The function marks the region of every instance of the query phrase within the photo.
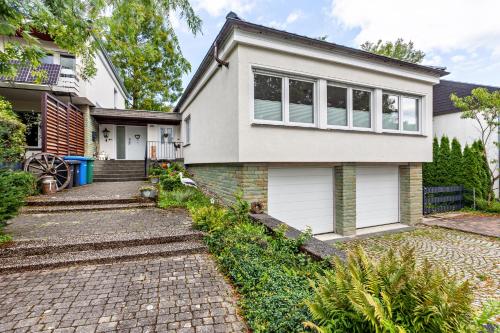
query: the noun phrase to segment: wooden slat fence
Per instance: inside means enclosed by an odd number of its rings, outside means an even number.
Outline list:
[[[430,187],[423,187],[423,214],[429,214],[439,212],[453,211],[462,209],[464,206],[464,187],[460,185],[461,186],[452,186]]]
[[[75,106],[70,103],[66,104],[60,101],[51,95],[46,93],[42,99],[42,133],[43,151],[46,152],[64,156],[67,155],[84,155],[84,120],[81,111]]]

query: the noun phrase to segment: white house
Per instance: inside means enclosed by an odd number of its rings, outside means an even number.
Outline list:
[[[433,107],[434,121],[433,125],[435,137],[441,138],[444,134],[451,139],[456,137],[463,147],[466,145],[470,145],[475,141],[479,140],[481,136],[481,127],[477,121],[473,119],[462,119],[460,110],[456,108],[450,99],[450,95],[453,93],[460,97],[468,96],[474,88],[482,87],[492,91],[500,90],[500,87],[489,86],[445,80],[441,80],[439,84],[434,87],[434,103]],[[498,169],[498,165],[500,158],[500,148],[494,143],[500,141],[500,129],[498,129],[499,134],[492,135],[487,148],[488,161],[497,161],[491,163],[491,169]],[[497,181],[496,190],[496,195],[500,196],[500,190]],[[483,120],[482,125],[486,125]]]
[[[433,87],[446,72],[442,69],[413,64],[247,22],[231,13],[174,110],[182,114],[185,163],[198,181],[228,201],[239,188],[246,200],[262,202],[268,214],[301,230],[310,226],[315,234],[334,233],[346,235],[355,234],[359,229],[401,223],[413,225],[418,222],[422,214],[421,163],[431,161],[433,132]]]

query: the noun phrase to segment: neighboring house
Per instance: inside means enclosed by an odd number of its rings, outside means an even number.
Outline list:
[[[230,13],[213,46],[209,51],[174,109],[183,115],[184,161],[198,182],[228,201],[239,188],[247,201],[262,201],[268,214],[298,229],[311,227],[314,234],[335,232],[344,235],[354,235],[358,229],[398,223],[412,225],[420,221],[422,214],[422,163],[432,161],[432,128],[433,87],[446,72],[442,69],[413,64],[247,22]]]
[[[37,83],[32,73],[33,68],[21,68],[14,79],[0,78],[0,94],[12,103],[13,108],[27,125],[27,156],[43,151],[64,155],[104,156],[109,159],[144,160],[146,152],[153,158],[181,158],[180,151],[175,143],[180,138],[180,114],[149,111],[125,110],[128,94],[121,79],[105,51],[99,47],[95,58],[97,73],[92,79],[86,81],[81,79],[79,74],[80,59],[58,47],[48,35],[34,32],[47,54],[43,60],[41,68],[47,75],[41,83]],[[9,37],[0,37],[0,49],[7,42]]]
[[[483,85],[459,82],[445,80],[441,80],[439,84],[434,87],[434,101],[433,105],[434,125],[434,135],[440,139],[444,134],[451,139],[456,137],[463,147],[468,144],[469,146],[475,141],[480,139],[481,135],[481,127],[475,119],[462,119],[460,110],[456,108],[450,99],[450,95],[454,93],[460,97],[468,96],[474,88],[482,87],[488,89],[490,92],[500,90],[500,87],[487,86]],[[500,150],[494,142],[500,142],[500,127],[490,140],[487,149],[488,161],[497,160],[493,163],[498,170],[498,164],[500,160]],[[497,181],[496,188],[496,195],[500,197],[500,190]]]

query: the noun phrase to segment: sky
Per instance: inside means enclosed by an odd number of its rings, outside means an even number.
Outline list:
[[[191,0],[191,4],[203,21],[202,34],[192,35],[177,15],[173,15],[172,23],[178,35],[183,54],[191,64],[192,68],[191,72],[183,77],[184,88],[198,67],[225,21],[225,17],[229,11],[233,11],[244,20],[311,37],[327,36],[327,41],[356,48],[366,41],[388,40],[393,41],[400,37],[407,41],[413,41],[417,49],[423,50],[426,54],[423,65],[445,66],[451,74],[442,79],[496,86],[500,85],[500,0],[421,0],[417,1],[401,0]]]

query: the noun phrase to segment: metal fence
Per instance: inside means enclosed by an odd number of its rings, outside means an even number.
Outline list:
[[[423,187],[423,214],[429,214],[439,212],[453,211],[462,209],[464,206],[464,188],[461,184],[460,186],[453,186],[431,187]]]
[[[182,142],[172,142],[164,141],[166,142],[156,141],[147,141],[146,156],[148,160],[178,160],[183,158]]]

